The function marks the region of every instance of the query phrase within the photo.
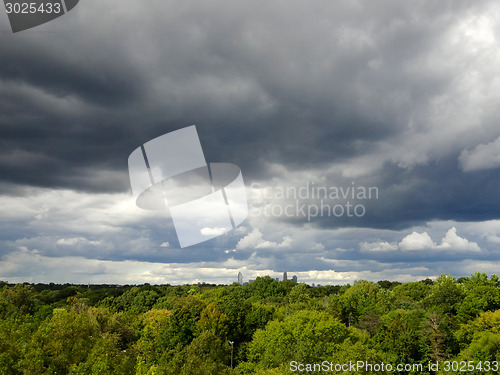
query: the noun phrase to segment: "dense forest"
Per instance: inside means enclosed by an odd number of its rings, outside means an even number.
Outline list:
[[[167,285],[117,286],[102,285],[10,284],[0,281],[0,374],[138,374],[282,374],[305,373],[382,374],[496,374],[500,356],[500,280],[496,275],[477,274],[458,279],[443,274],[434,280],[404,283],[381,281],[376,283],[360,280],[351,285],[311,287],[306,284],[261,277],[245,287],[236,283],[227,286],[210,284],[174,286]],[[365,363],[362,367],[353,368],[353,364]],[[397,364],[406,364],[398,369]]]

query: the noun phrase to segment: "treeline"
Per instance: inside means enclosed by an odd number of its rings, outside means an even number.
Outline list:
[[[327,361],[334,363],[365,361],[369,363],[422,364],[423,371],[344,371],[343,374],[435,374],[460,374],[460,368],[434,371],[428,370],[428,363],[451,361],[474,364],[474,369],[468,368],[470,374],[496,374],[494,362],[500,360],[500,279],[495,275],[477,274],[458,279],[444,275],[432,280],[404,283],[381,281],[377,283],[360,280],[351,285],[311,287],[289,281],[280,282],[268,277],[257,278],[252,284],[244,286],[235,283],[231,285],[136,286],[29,284],[8,284],[0,281],[0,374],[135,374],[140,375],[151,374],[293,374],[290,362],[312,364]]]

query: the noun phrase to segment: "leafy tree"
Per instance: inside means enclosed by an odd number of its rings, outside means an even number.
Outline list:
[[[289,302],[292,303],[296,303],[305,302],[309,301],[310,297],[307,285],[304,283],[299,283],[293,287],[290,292],[288,296]]]
[[[349,326],[356,324],[359,320],[359,318],[371,312],[376,312],[379,310],[377,302],[380,289],[379,285],[363,280],[355,283],[353,286],[348,288],[343,294],[331,296],[329,307],[330,311],[336,316],[340,317],[345,324]]]
[[[495,310],[500,308],[500,291],[497,287],[490,285],[476,285],[473,287],[469,287],[469,290],[461,302],[457,305],[457,313],[459,321],[466,322],[476,317],[482,312]]]
[[[476,363],[487,361],[495,361],[500,362],[500,334],[486,331],[476,334],[470,344],[459,354],[458,359],[460,361],[473,361]],[[482,371],[476,372],[476,371],[472,373],[482,374]]]
[[[135,366],[135,357],[126,354],[126,352],[119,350],[119,338],[116,334],[108,333],[104,333],[90,349],[87,357],[84,362],[74,363],[70,366],[69,375],[113,375],[118,373],[121,374],[132,374]]]
[[[303,363],[312,363],[332,355],[337,352],[342,342],[349,336],[349,332],[345,325],[325,312],[309,311],[301,311],[285,318],[282,322],[276,321],[269,322],[265,329],[256,331],[248,349],[249,362],[253,362],[261,368],[274,368],[294,360]]]
[[[434,282],[430,280],[400,284],[386,280],[376,283],[360,280],[351,285],[311,288],[304,283],[279,282],[269,277],[259,278],[252,284],[245,286],[234,284],[227,286],[204,285],[160,286],[88,286],[48,284],[3,284],[0,290],[0,373],[8,375],[27,374],[133,374],[137,375],[184,374],[290,374],[289,361],[293,359],[306,364],[326,360],[338,363],[359,360],[371,363],[424,363],[443,360],[474,361],[498,360],[500,356],[500,279],[495,275],[488,277],[484,272],[457,279],[443,274]],[[234,370],[230,369],[231,348],[228,341],[234,342]],[[476,368],[471,374],[489,373]],[[373,373],[363,369],[356,374]]]
[[[475,364],[486,361],[500,361],[500,309],[493,312],[488,312],[482,313],[475,319],[467,324],[463,324],[456,333],[456,336],[460,345],[461,351],[454,360],[461,361],[474,361]],[[485,374],[483,373],[493,374],[494,372],[476,368],[476,370],[469,372],[473,374]]]
[[[237,286],[233,287],[229,286],[224,292],[216,303],[218,308],[227,318],[227,322],[229,330],[228,335],[228,339],[235,342],[250,341],[251,337],[251,333],[248,329],[246,319],[247,315],[252,311],[252,303],[246,298],[247,294],[242,286]]]
[[[114,353],[115,359],[109,358],[105,367],[109,369],[108,373],[113,373],[123,362],[119,348],[120,336],[116,331],[111,313],[102,309],[91,308],[81,312],[59,308],[53,310],[53,315],[42,322],[25,346],[23,356],[19,363],[19,367],[23,373],[61,373],[80,372],[86,370],[99,368],[102,363],[102,358],[98,362],[97,358],[106,354]],[[86,362],[90,355],[90,363]]]
[[[446,357],[445,340],[444,334],[441,328],[440,322],[441,316],[435,312],[431,312],[425,322],[425,325],[423,331],[427,337],[429,342],[429,347],[428,352],[430,359],[434,362],[440,362]]]
[[[431,285],[423,282],[409,282],[397,286],[393,289],[396,299],[401,300],[408,300],[412,302],[419,302],[423,300],[426,296],[430,294],[431,290]]]
[[[360,331],[354,328],[349,328],[351,335],[340,345],[339,349],[334,358],[330,358],[336,363],[349,363],[349,361],[355,362],[360,361],[372,364],[391,363],[392,356],[376,349],[367,334]],[[377,371],[367,368],[363,368],[358,372],[348,371],[342,373],[351,374],[357,374],[384,375],[388,372],[383,370]]]
[[[282,283],[274,279],[269,276],[263,277],[257,277],[255,281],[247,286],[248,292],[251,297],[255,300],[259,300],[266,299],[272,297],[283,297],[285,294],[285,289]]]
[[[426,354],[422,347],[420,329],[423,323],[424,313],[422,310],[414,310],[410,311],[404,310],[394,310],[381,317],[382,324],[376,335],[377,340],[380,348],[383,352],[393,355],[394,362],[403,363],[411,363],[419,361],[426,358]]]
[[[228,367],[230,360],[230,346],[227,340],[222,338],[212,330],[208,330],[203,332],[193,340],[185,350],[185,361],[179,373],[183,375],[200,374],[200,375],[225,374],[229,373]]]
[[[206,304],[199,298],[194,296],[189,295],[186,297],[177,298],[171,315],[159,328],[158,344],[162,351],[172,349],[180,345],[183,347],[189,344],[193,339],[197,331],[197,323]]]
[[[379,315],[373,312],[371,312],[366,315],[360,320],[359,327],[363,330],[367,331],[369,334],[373,336],[377,332],[380,327],[382,323],[381,319]]]
[[[470,322],[466,324],[462,324],[456,332],[456,336],[460,345],[461,350],[472,342],[476,334],[483,332],[490,332],[496,334],[500,334],[500,310],[497,310],[493,312],[489,312],[481,313],[477,318]]]
[[[273,319],[275,314],[275,308],[254,304],[249,312],[245,316],[245,337],[251,337],[257,329],[263,329],[269,321]]]
[[[0,368],[4,374],[19,374],[23,373],[19,369],[19,363],[23,357],[23,348],[30,339],[33,330],[29,318],[14,315],[0,320]]]
[[[159,293],[155,290],[148,287],[133,287],[118,297],[114,298],[112,301],[111,308],[116,311],[130,311],[137,314],[139,313],[143,313],[149,310],[154,306],[157,301],[159,297]],[[105,303],[107,301],[102,301]]]
[[[6,318],[5,317],[14,315],[21,316],[27,314],[32,314],[35,312],[37,303],[36,292],[32,285],[24,284],[17,284],[12,287],[4,287],[0,292],[0,317]]]
[[[209,303],[201,312],[199,320],[196,323],[195,336],[199,336],[205,332],[211,332],[214,336],[218,337],[222,340],[227,340],[228,330],[228,320],[225,314],[220,312],[215,304]]]
[[[391,289],[398,285],[401,285],[401,283],[396,281],[392,282],[388,280],[382,280],[377,282],[377,284],[383,289]]]
[[[425,307],[432,310],[435,310],[442,313],[452,315],[456,315],[457,308],[460,302],[463,300],[465,293],[463,286],[457,283],[456,279],[449,275],[442,274],[437,278],[436,283],[432,286],[430,295],[425,298],[423,302]]]

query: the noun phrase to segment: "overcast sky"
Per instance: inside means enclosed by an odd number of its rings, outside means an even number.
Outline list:
[[[412,281],[447,273],[459,278],[478,271],[497,274],[500,262],[500,5],[497,1],[276,1],[176,1],[82,0],[71,12],[42,26],[12,34],[5,11],[0,16],[0,280],[15,282],[126,283],[232,283],[240,270],[246,279],[267,275],[280,278],[283,270],[307,283],[340,284],[358,279]],[[131,151],[157,136],[195,124],[208,162],[230,162],[240,166],[247,191],[250,215],[237,229],[204,243],[181,249],[168,211],[148,211],[138,208],[132,198],[127,162]],[[331,194],[322,201],[312,194],[316,187]]]

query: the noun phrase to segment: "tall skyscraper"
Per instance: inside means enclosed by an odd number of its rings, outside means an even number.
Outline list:
[[[292,282],[298,283],[297,282],[297,277],[295,274],[292,278]]]
[[[283,274],[283,281],[287,280],[287,273],[286,270]]]
[[[243,284],[243,276],[241,272],[239,272],[238,275],[238,282],[239,284]]]

